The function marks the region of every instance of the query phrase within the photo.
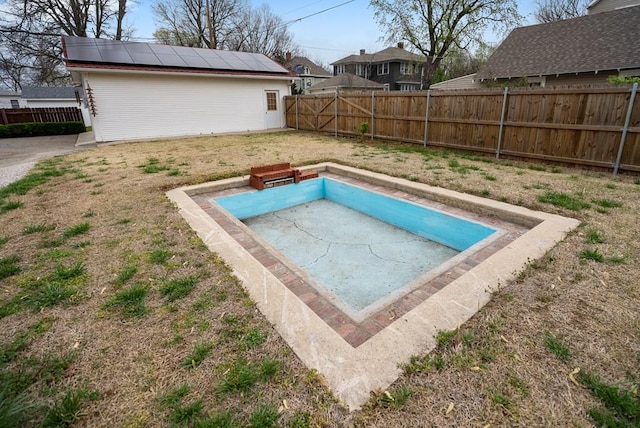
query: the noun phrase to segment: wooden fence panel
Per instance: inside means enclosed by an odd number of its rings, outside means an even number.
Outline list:
[[[0,114],[0,118],[2,118],[2,124],[10,124],[36,122],[40,123],[45,122],[83,122],[81,110],[74,107],[46,107],[44,108],[29,108],[7,109],[2,109],[2,114]]]
[[[625,122],[631,100],[632,88],[625,86],[585,88],[516,88],[505,93],[503,88],[461,91],[399,92],[350,93],[316,96],[298,96],[297,120],[292,105],[293,97],[287,97],[287,125],[293,128],[297,122],[300,129],[327,132],[336,132],[346,135],[359,134],[361,123],[367,122],[373,137],[406,142],[424,143],[425,116],[428,116],[428,144],[496,154],[499,147],[500,154],[527,158],[610,168],[615,165],[620,147]],[[634,101],[624,147],[621,156],[621,169],[640,171],[640,94]],[[501,117],[504,104],[505,118]]]

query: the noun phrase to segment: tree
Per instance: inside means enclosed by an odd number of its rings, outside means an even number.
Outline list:
[[[586,11],[586,0],[543,0],[542,2],[538,1],[536,3],[536,11],[534,12],[534,16],[539,23],[546,23],[578,17],[584,15]]]
[[[156,40],[161,43],[183,46],[210,48],[262,53],[283,63],[286,51],[296,51],[291,35],[282,19],[273,13],[266,4],[255,10],[244,0],[209,0],[209,6],[206,0],[158,0],[154,8],[155,13],[162,25],[153,33]]]
[[[286,61],[285,57],[287,51],[295,50],[292,36],[282,19],[271,11],[267,3],[256,9],[246,9],[242,14],[237,17],[235,24],[235,31],[231,34],[226,48],[238,51],[262,53],[271,58],[281,63]]]
[[[9,0],[4,3],[0,20],[0,75],[5,86],[18,89],[25,83],[43,85],[59,85],[69,83],[69,78],[62,64],[62,49],[60,39],[60,34],[83,37],[104,37],[120,39],[125,38],[128,33],[124,26],[128,0]]]
[[[424,83],[428,85],[443,59],[451,49],[466,51],[479,45],[487,28],[491,28],[496,32],[503,34],[521,22],[522,18],[518,12],[515,0],[371,0],[370,4],[374,9],[376,20],[386,31],[386,41],[394,42],[405,39],[413,49],[427,57],[424,67]]]
[[[248,6],[245,0],[158,0],[154,7],[154,12],[160,23],[160,27],[154,32],[154,36],[160,43],[194,47],[220,49],[224,48],[230,33],[235,31],[236,20]]]

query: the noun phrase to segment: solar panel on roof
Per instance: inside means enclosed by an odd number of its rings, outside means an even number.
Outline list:
[[[126,64],[190,68],[261,72],[288,73],[285,69],[262,54],[183,47],[178,47],[148,43],[125,42],[101,39],[92,39],[68,36],[64,36],[67,57],[69,61],[120,64]]]

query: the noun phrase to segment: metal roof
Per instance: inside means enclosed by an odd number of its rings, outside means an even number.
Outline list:
[[[223,70],[233,72],[242,72],[288,74],[288,70],[269,58],[262,54],[164,45],[145,43],[63,36],[67,65],[72,67],[79,63],[85,63],[150,67],[159,68],[169,68],[215,70]]]

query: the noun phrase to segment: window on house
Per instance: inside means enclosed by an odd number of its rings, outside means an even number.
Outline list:
[[[345,64],[341,64],[334,66],[335,72],[336,75],[345,73]]]
[[[380,75],[388,74],[389,72],[389,63],[382,63],[377,65],[377,74]]]
[[[418,90],[418,85],[416,84],[400,84],[400,90],[403,91],[413,91]]]
[[[400,73],[404,75],[409,75],[414,74],[414,64],[404,62],[400,64]]]
[[[365,64],[360,63],[355,65],[355,74],[359,76],[365,76]]]
[[[276,111],[277,109],[277,96],[276,92],[267,92],[266,94],[267,106],[267,110],[270,111]]]
[[[10,99],[11,107],[12,108],[19,108],[19,104],[18,100],[16,100],[12,99],[11,101]]]

